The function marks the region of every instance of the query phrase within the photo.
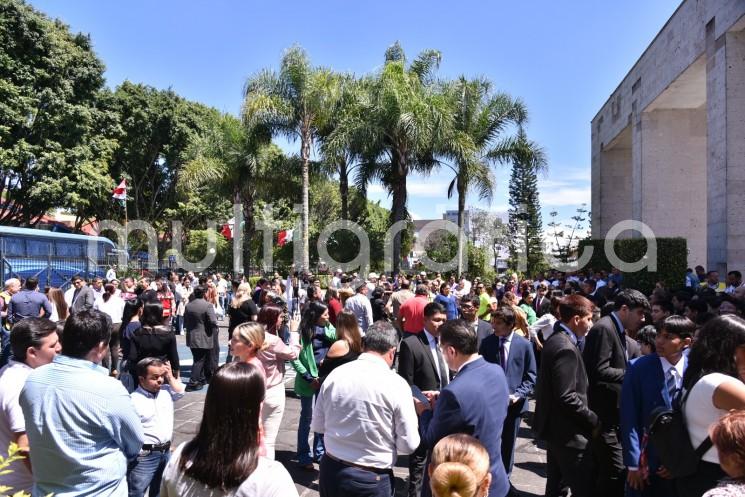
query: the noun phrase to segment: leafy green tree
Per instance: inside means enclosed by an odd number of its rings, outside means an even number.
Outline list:
[[[443,153],[453,163],[448,165],[455,174],[448,188],[448,199],[457,191],[458,205],[458,225],[462,240],[458,247],[458,273],[462,274],[463,266],[462,250],[465,243],[463,236],[464,214],[468,190],[475,190],[481,200],[492,201],[495,180],[489,165],[494,162],[510,162],[520,151],[516,138],[512,136],[502,136],[509,125],[522,126],[527,119],[527,110],[521,101],[503,93],[492,93],[490,82],[484,78],[469,80],[462,76],[448,85],[446,89],[455,117],[452,128],[445,141]]]
[[[78,228],[88,219],[104,215],[108,207],[107,196],[114,184],[108,174],[108,163],[117,143],[110,135],[116,126],[115,116],[99,107],[97,103],[104,89],[103,64],[92,50],[90,38],[81,34],[72,34],[62,22],[50,19],[20,0],[0,0],[0,199],[0,224],[35,225],[46,212],[55,207],[65,208],[76,215]]]
[[[357,187],[365,193],[368,183],[380,181],[392,196],[391,223],[407,220],[407,175],[417,172],[428,173],[438,164],[434,158],[435,148],[442,140],[442,133],[452,118],[445,96],[437,90],[433,80],[441,59],[441,53],[435,50],[423,51],[408,65],[403,50],[398,42],[386,50],[384,67],[377,75],[365,79],[363,83],[366,94],[362,102],[361,111],[348,116],[335,130],[330,139],[332,145],[336,143],[339,148],[348,143],[362,144],[361,157],[357,179]],[[393,273],[399,272],[402,252],[402,233],[398,231],[393,241]]]
[[[282,59],[279,72],[265,70],[247,80],[243,110],[244,119],[251,125],[260,125],[268,128],[273,135],[281,135],[293,140],[300,140],[300,149],[302,184],[302,225],[300,241],[302,245],[302,269],[308,270],[310,266],[309,241],[309,200],[311,155],[316,141],[337,96],[338,84],[338,76],[327,69],[312,66],[306,53],[302,48],[295,46],[286,51]]]
[[[284,156],[279,148],[269,142],[268,136],[259,130],[250,128],[238,119],[229,115],[223,115],[218,118],[212,132],[206,134],[193,144],[193,157],[187,164],[181,178],[181,187],[186,190],[208,186],[224,197],[232,199],[234,203],[239,204],[244,218],[242,248],[244,274],[249,274],[251,259],[251,246],[256,233],[256,203],[264,187],[276,181],[277,171],[282,170]]]
[[[218,114],[217,110],[184,99],[171,90],[161,90],[145,85],[125,81],[116,89],[110,103],[110,109],[118,114],[121,132],[116,136],[120,145],[114,156],[111,168],[112,175],[117,181],[121,178],[128,178],[128,213],[130,218],[144,220],[158,225],[163,222],[165,210],[176,208],[178,180],[189,157],[188,152],[193,142],[209,131]]]
[[[545,170],[546,162],[544,151],[533,142],[529,141],[521,130],[518,137],[519,143],[519,149],[514,159],[509,185],[509,202],[510,264],[513,269],[518,269],[520,254],[525,258],[527,275],[532,275],[544,268],[541,213],[537,183],[537,171]]]

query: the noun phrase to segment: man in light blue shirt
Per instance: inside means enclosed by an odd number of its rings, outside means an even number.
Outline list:
[[[138,455],[143,442],[142,426],[126,389],[103,368],[98,365],[107,352],[111,333],[109,320],[105,314],[97,311],[82,311],[67,318],[62,337],[62,354],[56,357],[52,363],[35,369],[29,376],[20,396],[20,402],[26,422],[26,430],[29,441],[34,479],[33,497],[53,494],[57,497],[71,496],[126,497],[128,493],[126,480],[127,462]]]

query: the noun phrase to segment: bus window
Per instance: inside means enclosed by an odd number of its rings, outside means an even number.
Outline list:
[[[77,242],[67,242],[55,241],[56,255],[60,257],[80,257],[84,255],[84,244]]]
[[[2,250],[6,256],[11,255],[26,255],[25,244],[25,239],[19,237],[11,236],[5,236],[0,239],[0,244],[2,244]]]
[[[44,240],[40,240],[29,239],[27,242],[27,255],[32,256],[46,256],[51,255],[51,242]]]

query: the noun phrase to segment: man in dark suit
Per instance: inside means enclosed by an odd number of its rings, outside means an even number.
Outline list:
[[[95,295],[93,289],[87,285],[85,281],[81,277],[76,275],[71,280],[73,286],[75,287],[70,308],[70,314],[74,314],[79,312],[92,310],[95,303]]]
[[[562,482],[569,486],[573,497],[586,497],[594,495],[591,469],[590,441],[598,428],[598,417],[588,406],[587,392],[588,381],[578,344],[592,326],[593,303],[581,296],[575,294],[563,298],[559,307],[560,319],[554,326],[554,333],[545,341],[542,353],[542,361],[536,386],[536,406],[533,429],[538,438],[547,441],[547,470],[546,497],[557,497],[561,494]]]
[[[491,481],[488,494],[493,497],[506,497],[510,489],[501,455],[501,435],[509,401],[509,394],[504,373],[500,367],[487,362],[477,354],[477,337],[461,320],[447,321],[440,329],[440,346],[448,366],[458,373],[451,383],[441,391],[432,411],[429,405],[415,400],[415,405],[419,416],[423,442],[431,451],[440,439],[455,433],[464,433],[472,435],[482,443],[489,454]],[[430,497],[431,493],[426,475],[421,497]]]
[[[546,282],[542,281],[536,288],[536,295],[533,303],[533,307],[537,318],[539,318],[551,311],[551,307],[550,303],[551,299],[546,295],[548,290],[548,286]]]
[[[441,305],[435,302],[427,304],[424,308],[424,329],[422,333],[410,334],[401,341],[399,353],[398,372],[409,384],[417,387],[428,395],[433,395],[447,385],[449,381],[449,371],[439,347],[439,328],[447,319],[445,308]],[[421,490],[427,452],[427,447],[421,444],[417,450],[409,456],[409,497],[417,497],[421,494]]]
[[[626,331],[635,332],[644,322],[645,312],[649,312],[650,306],[645,296],[640,291],[628,289],[620,292],[614,297],[613,311],[598,321],[588,333],[583,351],[583,356],[590,384],[589,393],[589,406],[599,417],[602,427],[601,435],[594,440],[592,448],[597,467],[596,494],[608,497],[623,497],[624,492],[625,470],[619,433],[619,413],[621,389],[628,360]]]
[[[482,341],[479,352],[487,362],[498,364],[502,367],[506,377],[510,396],[510,402],[502,433],[502,458],[509,479],[511,474],[514,458],[514,448],[522,416],[528,409],[528,398],[533,392],[537,376],[536,363],[531,342],[515,333],[514,328],[516,319],[513,309],[508,306],[503,306],[492,313],[491,324],[495,333]]]
[[[184,326],[186,330],[186,344],[191,350],[194,360],[191,372],[190,380],[186,387],[187,391],[201,390],[206,382],[210,379],[216,368],[210,359],[210,352],[215,346],[214,342],[218,334],[218,321],[213,306],[204,299],[206,288],[200,285],[195,288],[193,292],[194,299],[186,305],[184,313]]]
[[[690,345],[697,326],[687,318],[673,315],[662,321],[656,340],[656,353],[645,356],[629,365],[624,378],[621,395],[620,428],[623,451],[623,461],[627,468],[627,497],[664,497],[677,495],[672,480],[665,478],[665,472],[660,470],[660,461],[652,443],[643,447],[643,439],[646,432],[651,412],[658,407],[671,408],[673,399],[682,386],[682,378],[687,365],[687,358],[683,352]],[[641,453],[646,449],[646,467],[643,467]]]
[[[465,296],[461,299],[460,306],[460,310],[462,318],[466,323],[466,325],[477,335],[477,343],[479,347],[483,339],[491,335],[493,332],[492,328],[489,322],[479,319],[477,314],[480,303],[480,298],[476,296],[471,297]]]

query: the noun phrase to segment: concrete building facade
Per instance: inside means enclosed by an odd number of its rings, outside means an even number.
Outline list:
[[[700,265],[721,272],[745,269],[745,0],[684,0],[592,121],[592,233],[594,238],[603,238],[611,227],[623,220],[639,220],[650,226],[657,237],[682,236],[688,240],[688,266]],[[639,236],[626,232],[621,236]]]

